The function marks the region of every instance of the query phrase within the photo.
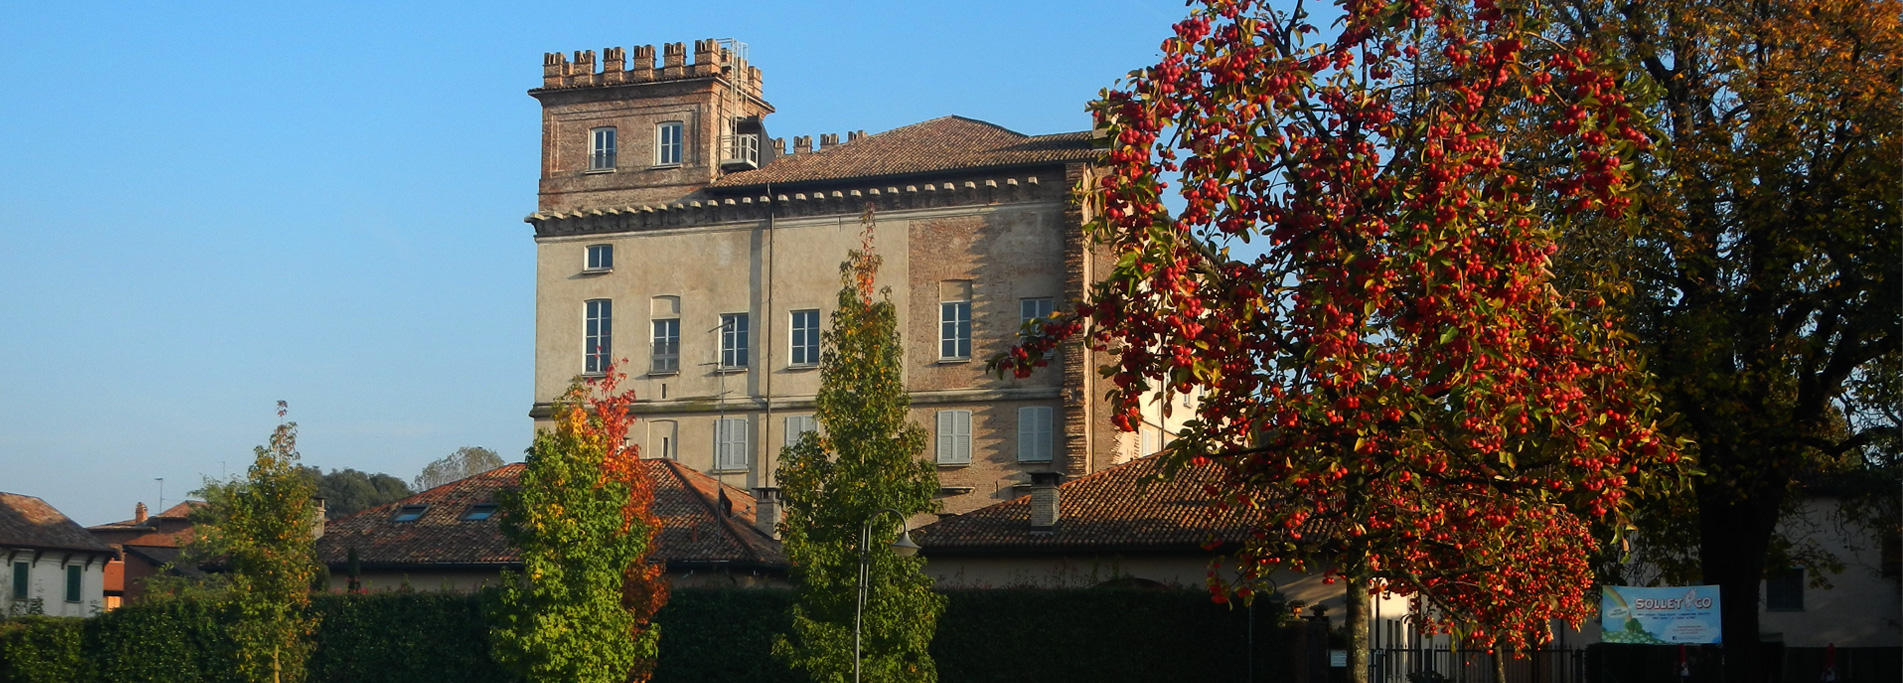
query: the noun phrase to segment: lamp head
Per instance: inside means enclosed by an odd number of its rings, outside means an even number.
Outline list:
[[[906,530],[891,546],[896,555],[902,557],[908,557],[915,556],[921,548],[909,537],[909,530]]]

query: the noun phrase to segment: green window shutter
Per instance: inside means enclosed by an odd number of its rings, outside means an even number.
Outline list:
[[[12,595],[15,600],[27,599],[29,591],[29,580],[30,564],[23,562],[16,562],[13,566],[13,588]]]
[[[80,602],[81,596],[82,565],[67,565],[66,570],[66,601],[74,603]]]

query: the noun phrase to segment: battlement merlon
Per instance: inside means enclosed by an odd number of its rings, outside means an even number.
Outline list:
[[[747,94],[757,99],[762,98],[761,71],[722,47],[718,39],[694,40],[693,61],[687,62],[687,46],[683,43],[669,43],[662,46],[661,60],[657,65],[654,45],[634,45],[631,56],[624,48],[612,47],[603,50],[598,71],[595,50],[575,51],[572,56],[558,52],[544,54],[543,89],[565,89],[646,83],[714,77],[739,86]]]

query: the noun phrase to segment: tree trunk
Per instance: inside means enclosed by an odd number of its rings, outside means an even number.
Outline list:
[[[1728,683],[1761,683],[1765,680],[1759,636],[1760,628],[1759,594],[1770,540],[1775,528],[1784,493],[1780,486],[1740,496],[1731,488],[1719,486],[1699,486],[1700,562],[1705,583],[1719,585],[1724,679]]]
[[[1344,626],[1347,634],[1347,683],[1369,683],[1370,640],[1368,579],[1360,576],[1346,577]]]
[[[1493,644],[1491,655],[1491,666],[1492,683],[1506,683],[1506,660],[1508,653],[1505,641],[1501,639],[1496,639]]]

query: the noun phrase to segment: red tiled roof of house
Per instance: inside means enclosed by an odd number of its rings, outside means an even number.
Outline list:
[[[157,521],[166,521],[173,522],[170,526],[184,524],[192,512],[202,508],[208,504],[203,501],[187,500],[149,517],[147,522],[142,523],[129,519],[88,527],[91,531],[140,530],[152,530],[158,526]],[[189,540],[189,527],[183,527],[186,537],[182,540]],[[154,543],[139,543],[145,545],[163,545]]]
[[[112,548],[94,538],[88,531],[38,497],[0,492],[0,547],[80,551],[112,553]]]
[[[712,183],[711,188],[758,187],[763,185],[879,178],[919,174],[1092,161],[1099,155],[1091,144],[1089,132],[1029,136],[983,121],[956,116],[947,116],[871,135],[852,142],[826,147],[816,152],[783,156],[758,169],[725,175]]]
[[[1034,533],[1030,524],[1030,496],[1025,496],[923,526],[913,534],[926,553],[1112,551],[1168,551],[1197,550],[1212,542],[1227,544],[1241,541],[1262,521],[1259,511],[1234,507],[1212,514],[1212,497],[1205,493],[1205,485],[1217,482],[1221,472],[1215,465],[1186,467],[1167,479],[1160,478],[1161,458],[1153,455],[1059,484],[1059,520],[1049,532]]]
[[[494,503],[496,491],[516,486],[525,465],[517,463],[445,485],[329,523],[317,546],[319,560],[336,567],[346,562],[350,547],[357,548],[360,563],[370,566],[514,565],[521,560],[517,550],[509,546],[500,529],[500,513],[480,521],[461,520],[473,504]],[[734,564],[782,567],[787,563],[777,542],[753,527],[754,503],[752,495],[670,460],[643,460],[654,483],[653,511],[663,524],[650,558],[674,565]],[[422,517],[412,522],[393,522],[399,509],[426,504]],[[722,511],[723,498],[731,504],[731,515]]]

